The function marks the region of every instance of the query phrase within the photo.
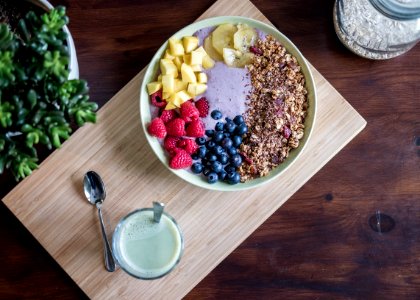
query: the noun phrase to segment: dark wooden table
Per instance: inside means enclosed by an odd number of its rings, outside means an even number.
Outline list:
[[[420,299],[420,45],[403,56],[387,61],[372,61],[360,58],[348,51],[338,40],[333,29],[332,16],[333,1],[303,0],[275,1],[255,0],[254,4],[285,34],[298,46],[306,57],[361,114],[368,122],[366,129],[359,135],[196,287],[185,298],[244,298],[253,299],[265,297],[288,299]],[[147,64],[158,47],[174,32],[192,22],[214,2],[207,0],[203,1],[64,0],[57,0],[52,3],[66,5],[71,22],[70,27],[77,47],[81,77],[87,79],[91,87],[91,98],[102,105],[108,100]],[[1,202],[0,207],[0,299],[85,299],[85,295]],[[371,228],[368,221],[379,211],[387,216],[381,216],[387,232],[378,233]],[[6,195],[16,184],[9,174],[0,177],[0,197]]]

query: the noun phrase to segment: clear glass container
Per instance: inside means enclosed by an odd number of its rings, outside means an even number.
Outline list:
[[[336,0],[334,8],[334,25],[336,33],[343,44],[353,52],[363,57],[376,60],[393,58],[406,52],[416,45],[420,38],[420,0]]]

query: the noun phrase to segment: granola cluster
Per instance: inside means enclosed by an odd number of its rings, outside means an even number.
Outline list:
[[[259,40],[255,46],[257,50],[252,63],[248,67],[252,85],[252,91],[248,99],[248,109],[244,116],[248,129],[240,149],[245,161],[239,169],[242,183],[254,178],[265,176],[288,157],[290,151],[299,146],[299,140],[304,136],[304,120],[308,109],[307,91],[305,87],[305,78],[295,57],[288,53],[284,47],[276,40],[272,36],[268,35],[265,40]]]

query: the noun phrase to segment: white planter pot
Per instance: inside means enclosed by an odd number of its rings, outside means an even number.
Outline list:
[[[70,56],[69,65],[70,72],[69,75],[69,79],[78,79],[79,77],[79,70],[76,52],[75,46],[70,32],[67,26],[64,26],[64,30],[67,34],[68,35],[67,40],[67,44],[69,51]],[[49,2],[46,0],[26,0],[29,2],[42,8],[47,11],[53,9],[53,5]]]

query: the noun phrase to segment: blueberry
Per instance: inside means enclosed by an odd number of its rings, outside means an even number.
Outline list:
[[[217,156],[213,154],[208,154],[207,156],[207,160],[210,162],[218,161],[217,160]]]
[[[218,175],[220,181],[222,181],[226,178],[227,172],[223,170],[219,172]]]
[[[204,137],[198,137],[200,138],[196,138],[196,143],[199,145],[204,145],[206,141],[206,138]]]
[[[216,120],[218,120],[222,118],[222,113],[218,110],[213,110],[211,113],[211,117]]]
[[[219,162],[220,162],[225,165],[226,164],[228,163],[229,158],[227,154],[222,154],[219,156],[219,160],[218,158]]]
[[[208,167],[205,167],[203,171],[203,175],[206,176],[208,176],[211,171],[212,170]]]
[[[203,167],[204,168],[202,164],[198,162],[197,162],[193,164],[192,165],[191,169],[193,173],[198,174],[199,174],[203,171]]]
[[[224,123],[222,122],[217,122],[215,126],[215,130],[218,131],[223,131],[224,125]]]
[[[231,136],[229,132],[225,132],[223,133],[224,137],[230,137]]]
[[[216,146],[212,149],[213,153],[217,155],[221,155],[224,151],[222,147],[218,145]]]
[[[231,147],[232,147],[233,144],[231,139],[226,137],[226,138],[223,139],[221,144],[223,148],[228,149]]]
[[[240,124],[239,127],[238,125],[235,131],[236,134],[242,136],[244,134],[248,132],[248,126],[247,128],[246,124],[242,123],[244,124]]]
[[[223,169],[228,173],[236,172],[236,168],[235,167],[231,165],[228,165]]]
[[[242,115],[237,115],[233,120],[234,123],[238,125],[242,124],[243,122],[244,124],[244,119]]]
[[[224,129],[224,130],[230,133],[233,133],[235,131],[236,127],[235,123],[231,122],[227,122],[226,124],[225,122]]]
[[[220,142],[224,137],[224,136],[223,132],[219,131],[215,132],[215,133],[213,137],[213,140],[216,142]]]
[[[232,122],[232,119],[228,117],[226,117],[225,120],[227,122]]]
[[[207,182],[211,184],[212,184],[218,181],[218,177],[217,173],[214,172],[210,172],[207,176]]]
[[[233,136],[232,138],[233,146],[235,147],[239,147],[239,146],[242,142],[242,137],[240,136]]]
[[[236,172],[228,172],[227,176],[226,177],[229,184],[236,184],[240,182],[240,175]]]
[[[213,136],[215,131],[213,130],[205,130],[205,134],[209,137],[212,137]]]
[[[237,155],[237,149],[233,147],[231,147],[227,149],[227,154],[231,156],[235,155],[236,153]]]
[[[191,157],[193,160],[197,160],[199,157],[197,152],[193,154],[192,153]]]
[[[204,158],[206,156],[207,150],[205,146],[201,146],[201,148],[200,146],[197,152],[199,158]]]
[[[242,157],[238,154],[236,154],[232,156],[230,160],[230,164],[235,167],[239,167],[242,163]]]
[[[211,149],[215,147],[216,145],[214,141],[210,140],[211,141],[207,141],[206,144],[207,149]]]
[[[218,173],[223,170],[223,165],[218,161],[214,161],[211,166],[211,168],[214,172]]]

